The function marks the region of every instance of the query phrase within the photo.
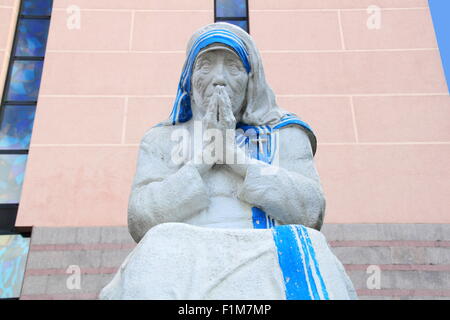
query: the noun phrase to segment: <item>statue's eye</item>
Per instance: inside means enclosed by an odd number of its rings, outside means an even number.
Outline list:
[[[241,67],[238,62],[234,61],[229,61],[227,65],[228,65],[228,69],[232,75],[237,75],[241,71]]]
[[[203,61],[202,61],[197,65],[197,69],[201,70],[203,72],[209,72],[210,68],[210,64],[211,65],[209,61],[205,60]]]

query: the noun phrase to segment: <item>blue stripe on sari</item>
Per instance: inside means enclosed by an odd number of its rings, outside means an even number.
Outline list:
[[[321,285],[321,290],[318,292],[322,293],[322,295],[321,299],[323,299],[328,300],[329,298],[328,292],[325,285],[322,275],[321,275],[318,263],[312,243],[307,230],[304,226],[297,226],[298,231],[299,230],[301,229],[301,233],[303,234],[303,238],[306,240],[308,250],[310,255],[311,255],[313,263],[314,263],[315,273],[319,279],[320,287]]]
[[[308,283],[309,291],[311,292],[313,300],[320,300],[319,296],[317,286],[316,286],[312,272],[311,265],[311,260],[309,248],[305,240],[302,232],[303,227],[301,226],[295,226],[296,228],[295,232],[296,234],[296,239],[304,254],[304,263],[307,274]]]
[[[323,279],[320,271],[313,246],[307,230],[304,226],[298,225],[284,225],[273,228],[273,236],[277,249],[279,263],[283,276],[285,287],[286,300],[305,300],[330,299]]]
[[[273,229],[273,236],[277,249],[279,264],[282,271],[285,287],[286,300],[311,300],[311,296],[309,291],[305,271],[304,258],[301,253],[298,243],[295,239],[295,230],[286,225],[287,226],[280,226]]]
[[[256,229],[269,229],[275,227],[275,220],[264,212],[264,211],[257,207],[252,207],[252,216],[253,228]]]
[[[267,229],[267,220],[265,212],[260,209],[256,207],[252,207],[252,217],[253,225],[254,229]]]
[[[249,150],[253,149],[250,144],[253,139],[251,139],[252,136],[258,140],[262,138],[266,140],[266,142],[258,143],[255,149],[256,149],[252,157],[270,164],[272,164],[277,149],[278,139],[277,133],[280,129],[290,125],[297,125],[306,130],[311,146],[313,154],[315,154],[317,142],[314,134],[310,126],[293,114],[286,114],[279,120],[281,121],[272,127],[267,125],[263,126],[254,126],[243,123],[238,123],[235,129],[242,129],[245,136],[249,138],[245,142],[245,147]]]

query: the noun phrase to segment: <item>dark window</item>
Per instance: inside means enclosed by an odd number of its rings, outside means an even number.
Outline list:
[[[37,101],[43,65],[43,60],[16,59],[11,65],[8,76],[9,81],[6,92],[6,103],[15,103],[16,101],[25,102],[33,102]]]
[[[35,105],[4,105],[3,117],[0,126],[0,149],[16,149],[20,150],[27,149],[29,146],[34,119],[35,111]]]
[[[22,19],[19,24],[17,38],[17,43],[15,53],[16,56],[28,56],[43,57],[45,53],[45,46],[46,44],[50,19]]]
[[[24,15],[47,16],[51,16],[52,6],[52,0],[23,0],[22,3],[21,13]]]
[[[225,22],[230,23],[236,25],[249,32],[249,23],[248,4],[248,0],[215,0],[215,22]]]
[[[28,153],[42,73],[52,7],[52,0],[21,0],[18,20],[16,26],[15,35],[4,89],[0,107],[0,234],[14,232],[16,218],[28,155]]]
[[[1,273],[0,282],[0,299],[18,299],[20,296],[26,265],[27,258],[30,244],[30,235],[28,231],[24,233],[19,230],[14,234],[8,233],[0,234],[0,269]]]

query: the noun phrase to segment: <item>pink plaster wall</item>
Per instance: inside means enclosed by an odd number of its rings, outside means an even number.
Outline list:
[[[295,112],[316,130],[319,143],[316,162],[327,199],[326,223],[450,223],[448,208],[450,194],[450,104],[429,11],[426,0],[250,0],[250,31],[261,51],[267,77],[282,108]],[[184,58],[184,50],[190,34],[200,26],[213,21],[213,0],[177,1],[55,0],[43,78],[17,225],[53,226],[125,225],[128,197],[136,163],[138,143],[147,128],[168,117]],[[70,4],[78,5],[82,10],[81,30],[67,30],[65,8]],[[366,26],[368,5],[379,5],[382,9],[381,30],[369,30]]]
[[[214,21],[212,1],[153,1],[145,0],[119,1],[111,0],[99,1],[61,1],[55,0],[51,23],[39,100],[20,206],[16,224],[54,226],[126,225],[128,198],[134,173],[139,142],[147,129],[158,122],[167,118],[170,112],[184,58],[184,50],[190,36],[197,28]],[[80,29],[67,29],[68,5],[77,5],[81,10],[81,20]]]
[[[282,107],[296,112],[316,130],[319,143],[316,161],[327,199],[326,222],[345,223],[413,223],[450,222],[448,211],[450,192],[450,103],[427,1],[331,1],[286,1],[250,0],[251,31],[262,52],[268,78]],[[381,30],[369,30],[366,26],[368,15],[366,8],[370,5],[381,6]],[[277,28],[273,28],[267,21],[274,21]]]

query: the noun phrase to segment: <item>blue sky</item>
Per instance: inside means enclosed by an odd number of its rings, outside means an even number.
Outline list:
[[[450,94],[450,0],[429,0],[429,4],[430,8],[436,36],[438,43],[444,70],[447,82],[447,86]]]

